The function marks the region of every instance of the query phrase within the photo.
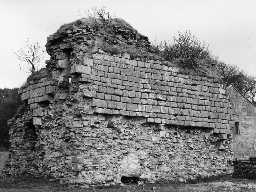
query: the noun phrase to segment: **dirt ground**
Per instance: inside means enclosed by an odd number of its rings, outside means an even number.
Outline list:
[[[256,181],[234,179],[220,180],[209,182],[193,184],[156,184],[134,185],[117,186],[109,187],[99,187],[83,188],[63,186],[56,183],[50,182],[45,180],[25,179],[27,180],[21,179],[23,180],[16,180],[0,181],[0,192],[256,192]]]

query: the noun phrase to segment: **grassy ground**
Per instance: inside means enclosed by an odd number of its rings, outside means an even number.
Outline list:
[[[256,182],[247,180],[228,180],[216,181],[207,183],[189,184],[176,184],[178,185],[170,184],[154,184],[140,185],[138,186],[134,185],[106,187],[85,188],[81,188],[62,186],[56,183],[49,182],[41,179],[42,180],[29,179],[31,180],[20,179],[20,180],[0,182],[0,192],[256,192]]]
[[[209,182],[202,182],[195,184],[153,184],[133,185],[117,186],[109,187],[79,188],[72,186],[64,186],[59,184],[55,182],[50,182],[46,180],[42,179],[28,179],[22,178],[14,179],[8,178],[10,179],[0,180],[0,192],[256,192],[256,181],[248,180],[242,180],[229,178],[216,180]],[[8,152],[0,152],[0,172],[3,167],[8,156]]]

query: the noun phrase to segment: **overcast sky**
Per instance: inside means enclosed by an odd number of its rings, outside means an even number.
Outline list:
[[[201,40],[209,44],[210,51],[221,60],[229,64],[236,65],[251,75],[256,76],[256,1],[254,0],[0,0],[0,63],[1,67],[0,72],[0,88],[9,87],[19,87],[25,80],[28,75],[25,71],[20,70],[14,51],[25,45],[25,41],[28,37],[33,41],[38,41],[45,45],[47,36],[55,32],[63,23],[68,23],[86,15],[87,10],[96,7],[101,7],[105,6],[114,16],[123,18],[141,33],[149,37],[152,42],[166,40],[172,40],[172,36],[177,34],[178,31],[182,31],[189,30]]]

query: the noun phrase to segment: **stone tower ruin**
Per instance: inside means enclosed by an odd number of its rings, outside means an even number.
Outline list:
[[[11,175],[23,175],[44,176],[54,178],[67,183],[82,183],[92,185],[109,185],[121,183],[124,177],[133,177],[150,182],[161,181],[185,181],[230,173],[231,169],[229,162],[232,158],[231,142],[232,138],[230,128],[233,122],[230,103],[222,86],[214,77],[190,73],[185,73],[183,68],[163,60],[153,52],[147,37],[140,34],[122,19],[112,19],[108,22],[90,18],[78,20],[72,23],[64,25],[55,33],[48,38],[46,47],[50,57],[47,66],[29,77],[25,85],[19,89],[23,104],[14,118],[10,120],[10,157],[6,171]]]

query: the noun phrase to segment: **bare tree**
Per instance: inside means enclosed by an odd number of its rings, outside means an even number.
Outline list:
[[[94,8],[90,10],[88,10],[88,16],[91,17],[99,19],[104,23],[108,22],[111,18],[111,15],[109,11],[108,12],[106,7],[101,7],[103,8]]]
[[[46,53],[42,46],[37,42],[31,42],[28,40],[27,39],[25,47],[21,48],[17,51],[16,50],[15,54],[20,62],[19,64],[21,68],[25,65],[30,68],[29,69],[30,73],[34,73],[35,72],[39,69],[41,61],[42,61],[45,59],[45,55]]]

